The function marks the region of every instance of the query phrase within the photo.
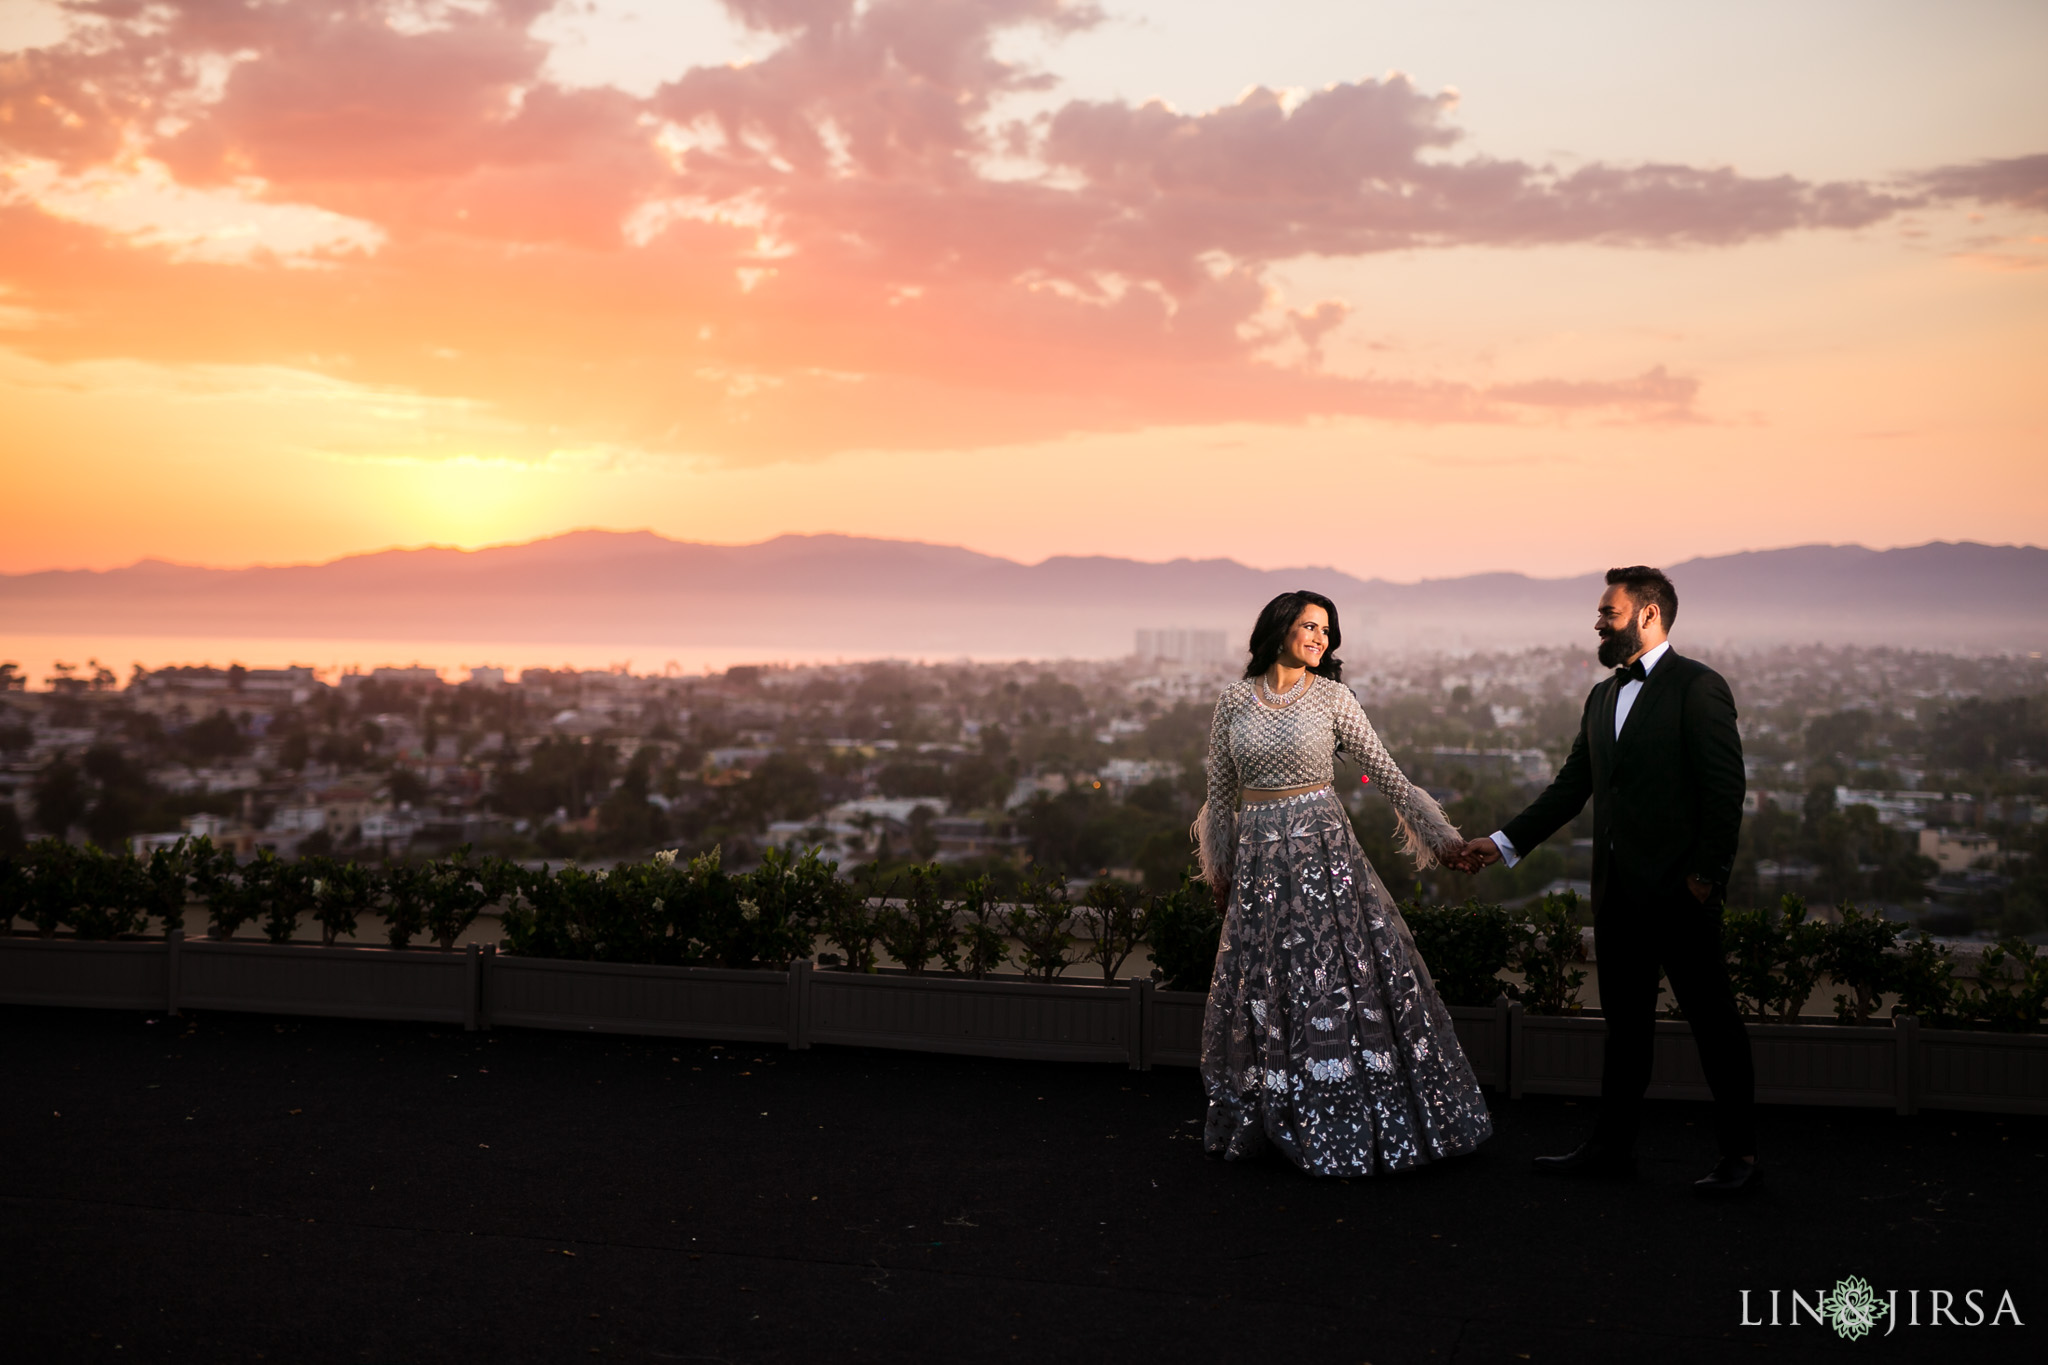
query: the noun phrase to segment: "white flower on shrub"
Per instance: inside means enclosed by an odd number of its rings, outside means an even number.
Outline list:
[[[652,903],[652,908],[657,912],[661,912],[665,910],[665,902],[663,898],[656,897]]]
[[[674,849],[655,851],[652,859],[655,865],[664,868],[672,867],[677,858],[679,850]]]
[[[604,882],[608,877],[609,871],[605,869],[599,869],[593,875],[593,879],[598,882]]]
[[[324,894],[326,884],[324,880],[315,878],[311,884],[311,892],[313,896],[318,897]]]
[[[738,901],[742,919],[749,923],[757,922],[760,915],[758,903],[751,899],[742,898]]]

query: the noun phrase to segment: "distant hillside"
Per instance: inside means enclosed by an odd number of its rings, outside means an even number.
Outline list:
[[[1219,627],[1238,639],[1268,596],[1291,587],[1313,587],[1337,600],[1353,647],[1470,649],[1587,640],[1600,576],[1543,580],[1502,573],[1401,585],[1314,567],[1262,572],[1226,559],[1147,563],[1111,557],[1057,557],[1032,566],[955,547],[839,536],[787,536],[738,548],[674,541],[649,533],[583,531],[521,545],[468,552],[445,549],[386,551],[314,566],[215,570],[148,561],[113,571],[0,575],[0,635],[76,633],[312,636],[615,643],[813,654],[1012,657],[1113,656],[1128,652],[1138,627]],[[1898,550],[1811,546],[1694,560],[1668,567],[1681,592],[1678,638],[1718,644],[1862,643],[1934,648],[2036,650],[2048,647],[2048,548],[1939,543]]]

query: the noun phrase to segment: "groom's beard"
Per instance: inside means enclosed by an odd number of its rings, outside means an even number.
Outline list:
[[[1631,622],[1627,627],[1616,630],[1601,629],[1601,643],[1598,650],[1598,659],[1601,664],[1608,667],[1619,667],[1642,650],[1641,632],[1637,623]]]

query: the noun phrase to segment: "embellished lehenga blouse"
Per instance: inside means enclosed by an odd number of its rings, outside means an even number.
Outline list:
[[[1222,885],[1233,855],[1234,833],[1241,792],[1255,800],[1259,791],[1277,791],[1333,782],[1335,755],[1340,752],[1362,767],[1393,809],[1402,835],[1401,847],[1422,869],[1436,864],[1436,853],[1460,846],[1463,841],[1430,794],[1410,783],[1387,751],[1351,689],[1339,681],[1310,674],[1306,694],[1277,709],[1261,700],[1254,680],[1241,680],[1224,689],[1215,710],[1206,765],[1207,800],[1194,830],[1203,871],[1212,885]]]

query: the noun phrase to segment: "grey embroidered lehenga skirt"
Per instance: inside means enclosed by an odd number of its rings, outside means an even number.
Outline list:
[[[1201,1067],[1209,1102],[1205,1149],[1229,1158],[1250,1157],[1268,1141],[1312,1175],[1358,1176],[1404,1169],[1472,1150],[1492,1133],[1490,1116],[1451,1022],[1397,908],[1357,844],[1346,811],[1331,788],[1242,808],[1239,817],[1233,883],[1205,1015]]]

